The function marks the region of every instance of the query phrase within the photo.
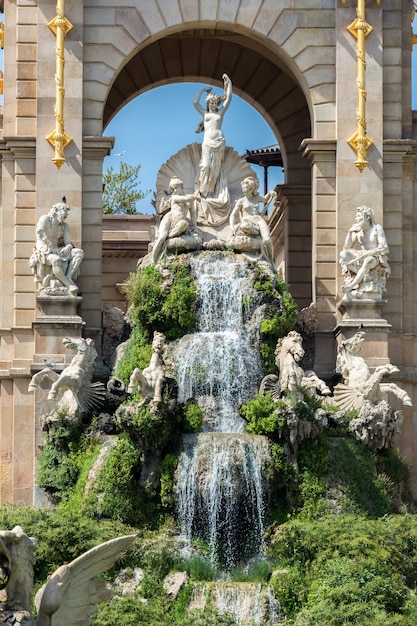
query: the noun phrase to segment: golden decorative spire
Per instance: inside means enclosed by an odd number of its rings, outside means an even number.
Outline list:
[[[66,35],[73,27],[69,20],[64,16],[65,8],[65,0],[57,0],[56,11],[56,17],[48,23],[49,28],[53,31],[56,36],[56,75],[55,73],[56,91],[55,118],[56,122],[54,131],[48,135],[47,139],[54,149],[55,154],[52,160],[58,169],[66,162],[64,155],[65,148],[73,139],[65,132],[64,125],[64,98],[65,94],[64,81],[64,68],[65,64],[64,53],[64,43]]]
[[[367,150],[373,143],[371,139],[367,136],[366,117],[366,102],[367,94],[365,86],[366,70],[366,38],[373,30],[372,26],[366,22],[365,13],[365,0],[358,0],[357,9],[356,8],[357,18],[346,28],[357,40],[356,52],[357,58],[357,74],[358,96],[357,119],[357,130],[348,140],[349,145],[356,151],[357,157],[355,164],[361,172],[368,163],[366,156]],[[380,5],[380,0],[376,0],[377,4]],[[342,0],[344,4],[347,0]]]
[[[410,0],[411,16],[411,21],[412,27],[413,29],[413,24],[414,20],[417,10],[417,6],[415,1],[414,0]],[[417,42],[417,35],[413,31],[412,33],[412,45],[415,45]]]

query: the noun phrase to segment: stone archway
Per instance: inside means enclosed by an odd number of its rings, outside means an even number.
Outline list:
[[[311,122],[308,102],[297,80],[287,65],[268,48],[246,35],[239,35],[228,30],[204,29],[193,29],[183,31],[163,37],[136,51],[124,65],[114,79],[108,92],[103,111],[103,127],[133,98],[153,87],[184,80],[199,80],[221,85],[220,77],[225,72],[232,77],[235,92],[256,108],[269,124],[277,138],[283,156],[285,180],[281,193],[285,198],[283,215],[275,216],[276,239],[285,242],[285,250],[281,251],[285,261],[287,281],[291,284],[293,294],[300,306],[307,306],[312,300],[311,241],[311,179],[310,164],[303,157],[299,149],[302,141],[311,136]]]

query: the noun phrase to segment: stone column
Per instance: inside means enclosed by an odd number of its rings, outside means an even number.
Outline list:
[[[280,187],[280,200],[285,207],[285,280],[289,285],[291,293],[300,309],[310,305],[312,298],[312,239],[311,216],[311,187],[306,185],[293,185],[285,184]]]
[[[316,333],[316,361],[314,367],[324,378],[332,375],[335,364],[336,347],[333,332],[336,320],[336,275],[338,264],[338,254],[336,244],[336,142],[332,140],[319,140],[307,139],[302,142],[305,157],[310,160],[312,169],[312,301],[316,303],[318,322],[318,329]]]
[[[110,152],[114,144],[114,138],[98,137],[83,137],[83,155],[82,232],[83,248],[88,264],[83,261],[83,269],[79,281],[79,286],[83,296],[82,315],[86,325],[85,330],[85,335],[94,339],[99,358],[101,354],[102,328],[102,305],[101,301],[102,287],[102,201],[103,179],[103,160]]]

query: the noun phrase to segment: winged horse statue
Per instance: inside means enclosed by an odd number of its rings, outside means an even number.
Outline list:
[[[105,581],[94,578],[110,568],[119,557],[121,552],[133,542],[135,535],[129,535],[113,539],[89,550],[68,564],[60,566],[50,577],[47,582],[36,595],[35,602],[38,613],[35,618],[30,610],[33,590],[34,539],[27,536],[20,526],[16,526],[10,531],[0,531],[0,626],[91,626],[91,616],[95,612],[96,604],[110,598],[112,594]]]

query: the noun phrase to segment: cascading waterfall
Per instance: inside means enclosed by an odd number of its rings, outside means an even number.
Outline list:
[[[265,585],[253,583],[239,583],[218,582],[214,583],[201,583],[194,588],[190,605],[190,609],[205,609],[208,604],[215,607],[221,612],[226,612],[233,617],[237,624],[242,626],[249,623],[253,626],[262,626],[267,622],[271,624],[281,623],[284,617],[281,607],[272,594],[269,585]]]
[[[263,519],[265,507],[265,482],[270,470],[270,452],[267,438],[243,434],[221,434],[203,433],[198,435],[189,435],[184,437],[183,450],[178,472],[178,512],[183,532],[187,538],[202,537],[208,540],[212,559],[221,556],[222,561],[229,566],[234,565],[243,555],[262,554]]]
[[[204,430],[216,432],[242,432],[244,428],[243,420],[239,417],[237,409],[245,401],[254,395],[258,386],[262,375],[259,355],[256,326],[251,318],[250,303],[255,299],[255,292],[246,279],[246,264],[241,260],[225,255],[200,255],[192,260],[192,269],[197,285],[199,297],[199,321],[198,332],[182,337],[173,353],[176,364],[176,376],[179,386],[179,401],[184,402],[194,397],[205,412]]]
[[[257,332],[252,310],[255,294],[247,279],[245,262],[231,255],[202,253],[193,259],[192,266],[200,298],[198,331],[179,340],[173,354],[181,403],[194,397],[204,411],[203,433],[184,437],[178,469],[177,492],[177,509],[183,535],[190,541],[194,537],[201,537],[208,541],[213,560],[220,560],[229,568],[250,554],[261,553],[267,479],[272,465],[267,438],[244,434],[244,422],[238,414],[239,405],[255,394],[261,375]]]

